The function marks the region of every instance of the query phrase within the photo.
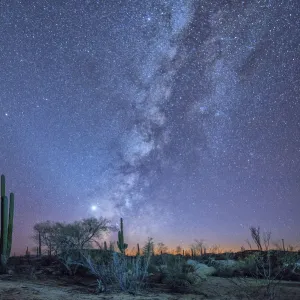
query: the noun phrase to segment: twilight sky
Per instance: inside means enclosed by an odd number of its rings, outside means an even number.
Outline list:
[[[136,242],[143,243],[149,235],[157,242],[163,241],[170,246],[188,246],[196,239],[204,239],[207,245],[218,244],[225,248],[245,246],[251,224],[273,232],[273,240],[284,238],[287,244],[298,244],[300,239],[300,2],[296,0],[209,1],[205,0],[115,0],[50,0],[3,0],[0,5],[0,172],[6,175],[7,191],[14,191],[16,199],[14,242],[13,250],[24,250],[32,243],[29,238],[33,226],[36,222],[48,220],[68,222],[91,216],[104,216],[116,222],[123,216],[127,240],[134,246]]]

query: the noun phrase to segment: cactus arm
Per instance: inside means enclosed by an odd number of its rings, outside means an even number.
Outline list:
[[[1,175],[1,197],[4,197],[5,195],[5,176],[3,175]]]

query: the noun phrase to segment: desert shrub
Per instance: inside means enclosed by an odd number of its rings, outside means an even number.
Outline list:
[[[253,276],[253,274],[256,274],[257,270],[257,263],[259,259],[260,254],[257,252],[246,257],[244,260],[240,260],[240,268],[246,276]]]
[[[214,255],[208,254],[204,254],[201,256],[196,257],[196,259],[192,258],[192,259],[197,261],[198,262],[202,263],[207,264],[212,257],[214,257]]]
[[[21,264],[22,258],[19,256],[12,256],[14,257],[10,257],[8,260],[8,264],[14,265]]]
[[[89,249],[85,251],[86,253],[86,254],[90,255],[92,259],[96,262],[100,262],[106,264],[108,264],[112,262],[113,255],[112,254],[113,252],[109,250],[95,249]],[[82,253],[84,253],[83,251]]]
[[[295,271],[297,268],[297,264],[296,264],[300,259],[300,254],[297,252],[287,252],[286,254],[281,256],[279,260],[280,260],[280,262],[283,266],[293,268]]]
[[[196,286],[202,280],[199,276],[195,271],[194,266],[188,265],[183,257],[179,256],[173,256],[166,259],[165,264],[160,267],[160,271],[162,276],[162,282],[166,284],[172,292],[183,293],[188,293],[194,291]]]
[[[168,266],[168,269],[176,269],[181,268],[182,265],[186,263],[186,259],[180,256],[170,255],[166,255],[161,257],[162,259],[162,265],[164,265]]]
[[[240,262],[240,267],[243,271],[245,276],[244,279],[249,276],[257,280],[248,281],[250,280],[241,280],[244,278],[240,278],[239,277],[240,281],[236,280],[236,279],[232,281],[246,293],[247,288],[251,288],[252,292],[264,293],[264,299],[269,300],[276,299],[280,282],[283,278],[284,274],[284,270],[283,266],[278,263],[278,258],[275,253],[271,251],[265,252],[257,252],[250,255]],[[251,286],[251,282],[255,282],[255,286]],[[249,299],[253,299],[249,293],[248,295]]]
[[[150,258],[145,256],[138,256],[134,258],[130,257],[114,252],[112,255],[112,259],[106,260],[105,256],[101,259],[98,255],[97,259],[93,259],[90,254],[89,256],[83,255],[83,260],[80,264],[88,269],[90,273],[96,276],[98,284],[98,291],[105,292],[108,290],[108,285],[113,284],[117,284],[120,290],[133,294],[137,294],[140,290],[146,286],[146,279],[148,275],[148,270]]]
[[[215,260],[226,260],[233,259],[234,257],[234,253],[232,252],[223,252],[225,253],[214,254]]]
[[[257,252],[248,256],[242,261],[240,261],[240,267],[243,271],[244,274],[252,277],[260,279],[277,280],[282,279],[284,268],[283,264],[280,261],[280,255],[273,251],[267,251],[265,252]]]
[[[108,285],[114,282],[113,273],[112,267],[111,264],[107,264],[98,260],[99,261],[95,261],[90,255],[84,255],[83,253],[81,262],[77,262],[78,265],[81,266],[85,267],[90,273],[91,274],[95,276],[98,284],[97,288],[97,292],[106,292],[108,289]]]
[[[283,270],[283,276],[285,280],[287,280],[300,281],[300,267],[299,263],[300,259],[300,254],[296,252],[287,252],[286,254],[280,257],[280,262],[282,266]]]
[[[52,264],[57,262],[58,261],[57,257],[51,256],[41,256],[40,258],[40,262],[41,266],[47,267],[48,266],[52,265]]]
[[[148,271],[150,260],[150,256],[138,256],[134,259],[129,259],[125,256],[117,253],[113,253],[112,272],[114,278],[118,284],[120,289],[124,291],[128,292],[132,294],[137,294],[140,290],[146,286],[146,280],[148,275]]]
[[[69,275],[75,275],[79,270],[81,274],[85,274],[84,269],[81,267],[85,265],[82,262],[86,261],[85,257],[90,257],[91,261],[96,264],[103,265],[109,265],[112,261],[112,252],[108,250],[96,249],[85,249],[79,250],[70,248],[58,254],[58,258],[61,263]]]
[[[153,274],[158,272],[158,268],[153,264],[150,263],[147,270],[148,273],[152,273]]]
[[[81,258],[79,251],[73,251],[69,250],[71,251],[65,251],[59,254],[58,256],[59,260],[64,267],[66,271],[67,271],[69,275],[75,275],[79,266],[79,264],[77,263]]]
[[[192,286],[192,284],[185,278],[181,275],[182,276],[171,275],[173,276],[168,277],[165,282],[168,286],[169,287],[171,292],[180,293],[184,293],[182,294],[188,293],[193,291]]]
[[[180,256],[168,256],[170,257],[166,257],[166,258],[163,265],[166,266],[165,270],[170,273],[181,273],[186,274],[190,272],[194,272],[195,270],[194,266],[187,264],[186,259]]]
[[[214,267],[216,271],[213,275],[213,276],[224,277],[224,278],[231,277],[239,276],[243,274],[244,274],[243,270],[245,263],[240,261],[230,260],[224,260],[220,261],[216,260],[210,260],[208,264],[209,266],[213,266]]]
[[[172,292],[181,293],[188,293],[195,292],[195,289],[200,279],[196,272],[188,273],[187,273],[182,270],[177,270],[177,272],[171,273],[168,272],[163,280],[164,283],[169,287]]]
[[[195,272],[195,267],[194,265],[190,265],[186,263],[185,262],[182,266],[182,272],[186,274],[188,273],[192,273]]]
[[[167,257],[174,256],[169,254],[163,253],[165,254],[156,255],[152,255],[150,259],[150,264],[158,266],[164,264],[165,260],[169,258]]]
[[[236,275],[237,274],[237,270],[234,268],[230,266],[224,265],[214,265],[216,271],[213,275],[213,276],[222,277],[232,277]]]

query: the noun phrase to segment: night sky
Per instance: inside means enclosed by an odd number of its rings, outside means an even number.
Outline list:
[[[30,238],[34,223],[48,220],[69,222],[92,216],[105,216],[117,224],[121,215],[124,219],[125,235],[131,249],[137,242],[144,243],[149,236],[172,247],[180,244],[185,247],[202,238],[208,246],[219,244],[223,248],[240,248],[250,236],[249,225],[260,226],[262,231],[271,230],[275,241],[284,238],[287,244],[298,245],[300,240],[300,0],[256,0],[248,1],[234,0],[202,1],[174,0],[68,0],[2,0],[0,6],[0,173],[6,175],[7,191],[15,191],[16,205],[13,251],[25,252],[27,246],[34,245]]]

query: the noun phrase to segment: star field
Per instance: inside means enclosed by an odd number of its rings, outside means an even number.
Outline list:
[[[196,239],[203,239],[207,245],[218,244],[225,248],[240,248],[249,236],[249,225],[261,226],[262,230],[272,230],[274,240],[284,238],[287,244],[299,244],[300,175],[300,2],[295,0],[283,1],[258,0],[250,1],[186,1],[182,0],[122,1],[30,1],[2,1],[0,5],[0,172],[6,175],[7,190],[15,192],[16,206],[13,250],[22,251],[31,243],[32,226],[37,222],[48,220],[68,222],[91,216],[104,216],[116,223],[123,216],[126,236],[133,247],[137,241],[142,243],[150,236],[171,246],[181,244],[187,247]]]

